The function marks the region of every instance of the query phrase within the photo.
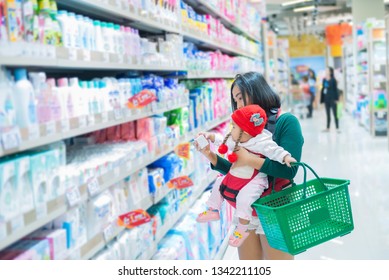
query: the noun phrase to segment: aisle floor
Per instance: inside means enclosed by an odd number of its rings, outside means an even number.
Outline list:
[[[363,127],[359,126],[356,120],[346,113],[340,121],[340,134],[336,133],[333,122],[331,131],[327,133],[321,132],[325,127],[325,114],[323,109],[315,111],[313,119],[301,119],[301,123],[305,140],[303,151],[303,161],[313,167],[320,176],[325,177],[342,178],[351,180],[350,193],[355,228],[353,232],[347,235],[322,244],[296,256],[296,260],[327,260],[331,259],[348,260],[389,260],[389,190],[386,185],[389,181],[389,146],[387,137],[371,137]],[[223,259],[234,260],[239,258],[236,248],[228,247]],[[302,172],[301,169],[295,179],[297,183],[302,182]]]

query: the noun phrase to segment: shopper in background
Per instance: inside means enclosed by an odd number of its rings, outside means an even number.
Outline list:
[[[315,100],[316,92],[316,76],[315,72],[311,69],[308,70],[308,75],[309,93],[309,98],[308,113],[307,118],[312,118],[313,109],[313,105]]]
[[[280,98],[270,87],[262,75],[256,72],[250,72],[237,76],[231,88],[231,98],[233,111],[248,105],[255,104],[261,106],[265,111],[267,115],[268,121],[266,128],[273,133],[273,140],[287,151],[299,162],[301,158],[302,148],[304,141],[300,125],[298,119],[290,113],[280,114]],[[274,189],[278,191],[290,185],[297,172],[296,166],[290,168],[287,166],[271,160],[267,158],[265,159],[250,153],[245,149],[240,149],[237,151],[238,159],[234,164],[234,168],[242,166],[248,165],[268,175],[269,179],[269,187],[262,195],[262,197],[271,193],[273,179],[275,179],[275,184]],[[259,219],[253,219],[249,225],[249,235],[243,244],[238,249],[240,260],[261,260],[265,259],[272,260],[292,260],[293,256],[270,247],[259,221]],[[210,150],[210,145],[200,150],[210,161],[212,169],[216,170],[223,174],[227,174],[231,168],[232,164],[225,159],[219,156]],[[202,134],[209,136],[206,132]],[[195,144],[198,151],[199,147]]]
[[[331,66],[326,69],[326,75],[322,82],[322,86],[320,103],[324,103],[326,111],[327,119],[327,128],[322,132],[329,132],[330,128],[331,118],[331,109],[333,114],[337,131],[339,134],[339,123],[337,113],[337,103],[339,99],[339,95],[338,91],[337,82],[334,76],[334,70]]]

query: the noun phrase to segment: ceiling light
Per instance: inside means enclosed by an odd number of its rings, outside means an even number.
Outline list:
[[[290,1],[282,3],[281,5],[285,7],[286,6],[288,6],[302,3],[307,2],[313,1],[311,0],[293,0],[295,1]]]
[[[294,12],[298,12],[311,11],[315,9],[315,6],[311,5],[313,6],[307,6],[293,9]]]

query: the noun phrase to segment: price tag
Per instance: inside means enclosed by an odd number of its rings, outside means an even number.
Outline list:
[[[118,57],[118,63],[123,64],[124,62],[124,56],[119,54]]]
[[[158,108],[157,102],[152,102],[151,105],[152,111],[153,113],[157,112]]]
[[[115,232],[114,228],[111,224],[104,228],[104,229],[103,233],[105,241],[108,242],[114,238],[115,236]]]
[[[46,53],[47,53],[47,57],[51,59],[55,59],[56,57],[56,50],[54,46],[47,46]]]
[[[3,133],[2,134],[1,138],[3,149],[5,150],[9,150],[14,149],[20,146],[21,142],[21,139],[20,130],[16,127],[7,132]]]
[[[68,119],[64,119],[66,120],[62,120],[61,123],[61,130],[62,132],[66,132],[70,130],[70,123]]]
[[[85,61],[91,61],[91,52],[89,50],[83,49],[82,50],[82,59]]]
[[[110,62],[110,54],[107,52],[103,52],[102,56],[103,62],[108,63]]]
[[[45,124],[46,128],[46,136],[48,136],[52,135],[56,133],[56,124],[53,120],[52,122],[49,122]]]
[[[115,109],[114,112],[114,116],[115,120],[119,120],[123,118],[123,113],[122,109]]]
[[[35,207],[36,214],[36,218],[39,219],[47,215],[47,204],[45,203],[41,203],[41,204]]]
[[[77,54],[77,49],[71,48],[68,49],[69,60],[76,61],[78,57]]]
[[[108,112],[104,112],[100,115],[102,115],[102,123],[104,123],[108,122],[108,118],[109,120],[108,116]]]
[[[38,138],[39,138],[40,134],[39,126],[38,125],[34,125],[29,127],[28,128],[29,140],[34,140]]]
[[[18,216],[11,221],[11,224],[12,232],[14,232],[24,227],[24,216],[22,215],[20,215]]]
[[[66,193],[67,200],[70,207],[72,207],[80,203],[81,199],[81,195],[78,187],[71,187]]]
[[[87,117],[88,125],[91,126],[95,124],[95,116],[93,115],[88,115]]]
[[[79,128],[83,128],[87,127],[87,117],[85,116],[81,116],[78,118],[79,122]]]
[[[100,187],[98,179],[95,177],[94,177],[89,181],[87,186],[88,190],[90,196],[94,196],[100,192]]]

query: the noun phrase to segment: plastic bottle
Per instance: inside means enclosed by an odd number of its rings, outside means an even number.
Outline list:
[[[35,95],[36,103],[36,109],[37,113],[38,123],[44,123],[49,121],[51,117],[50,106],[49,102],[50,96],[48,96],[48,93],[46,81],[46,74],[43,72],[31,72],[28,74],[31,82],[32,83]]]
[[[115,52],[121,55],[125,54],[124,53],[124,36],[121,31],[121,29],[119,25],[114,25],[115,35],[115,42],[114,42],[116,47],[115,48]]]
[[[70,27],[71,41],[71,46],[72,48],[76,48],[79,46],[77,46],[79,34],[78,25],[78,21],[77,21],[75,13],[69,12],[71,13],[68,13]]]
[[[70,19],[67,12],[68,11],[60,10],[58,13],[57,19],[60,25],[61,30],[62,34],[62,38],[64,47],[68,48],[72,47],[72,39],[71,24]]]
[[[9,77],[7,77],[7,73],[5,69],[0,68],[0,90],[1,94],[0,95],[0,133],[3,128],[11,127],[16,125],[16,120],[15,103],[13,97],[13,86],[11,82]]]
[[[107,81],[101,80],[99,82],[99,94],[101,95],[103,103],[102,108],[102,112],[107,112],[111,110],[111,108],[109,96],[109,93],[106,82]]]
[[[107,26],[107,38],[109,42],[109,49],[108,51],[112,53],[116,53],[115,48],[115,31],[114,24],[112,23],[108,23]]]
[[[74,77],[69,79],[70,89],[70,93],[74,102],[73,104],[75,104],[74,109],[74,113],[75,117],[86,115],[87,113],[85,109],[86,105],[85,104],[85,99],[82,93],[82,89],[80,87],[78,78]]]
[[[52,35],[54,38],[54,45],[57,46],[61,46],[63,45],[62,34],[61,28],[59,23],[57,19],[58,10],[57,6],[56,1],[52,0],[50,2],[50,15],[52,22],[51,20]]]
[[[69,87],[69,80],[66,78],[62,78],[58,80],[58,88],[61,104],[62,119],[68,119],[73,117],[74,115],[74,108],[72,95],[70,94]]]
[[[50,100],[51,120],[52,121],[57,121],[61,120],[62,116],[61,99],[58,89],[56,85],[55,79],[51,78],[47,80],[47,84],[51,93]]]
[[[85,27],[83,18],[84,17],[80,15],[76,15],[76,19],[78,31],[78,35],[76,41],[76,48],[80,48],[84,49],[85,48],[84,43],[85,40],[84,39],[85,31],[84,33]]]
[[[38,30],[37,26],[38,22],[38,11],[39,9],[37,0],[25,0],[23,3],[23,13],[24,29],[25,27],[24,34],[24,40],[27,42],[34,42],[38,41]],[[0,2],[0,6],[3,5]],[[0,22],[0,28],[2,24]],[[0,10],[3,9],[0,7]],[[0,16],[1,15],[1,11],[0,12]],[[0,21],[2,20],[0,17]],[[1,35],[1,30],[0,33]]]
[[[104,46],[102,30],[102,26],[100,21],[96,20],[93,22],[94,28],[94,50],[97,51],[103,52],[104,50]]]
[[[94,37],[94,28],[92,19],[88,18],[84,18],[84,19],[86,22],[86,26],[87,36],[86,36],[88,48],[90,50],[94,50],[94,44],[95,46]]]
[[[27,77],[27,73],[26,69],[22,68],[17,68],[14,73],[15,77],[16,84],[15,82],[15,104],[17,104],[16,110],[17,116],[17,123],[19,127],[27,127],[32,125],[37,124],[37,116],[36,111],[35,96],[32,84],[28,81]]]

